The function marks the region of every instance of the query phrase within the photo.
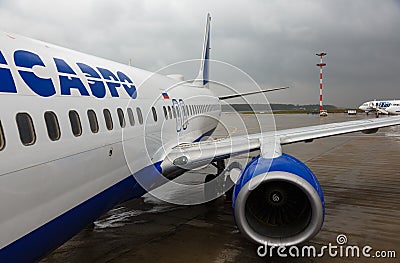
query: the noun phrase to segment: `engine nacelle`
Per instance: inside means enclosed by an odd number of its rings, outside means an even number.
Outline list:
[[[284,154],[282,156],[272,159],[266,159],[259,156],[250,161],[244,169],[234,190],[233,201],[235,220],[241,232],[249,239],[260,244],[265,244],[273,246],[292,246],[307,241],[317,234],[321,228],[324,220],[325,208],[323,194],[319,183],[313,172],[303,163],[290,155]]]

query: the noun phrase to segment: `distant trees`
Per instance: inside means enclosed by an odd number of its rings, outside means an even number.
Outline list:
[[[253,105],[245,104],[233,104],[229,105],[223,105],[222,111],[232,111],[233,109],[237,111],[242,111],[246,112],[253,111],[267,111],[271,109],[274,111],[291,111],[295,110],[310,111],[319,111],[319,104],[298,105],[290,104],[270,104],[270,108],[268,105],[260,104],[251,104]],[[332,105],[324,105],[324,109],[329,110],[333,110],[338,109],[336,106]]]

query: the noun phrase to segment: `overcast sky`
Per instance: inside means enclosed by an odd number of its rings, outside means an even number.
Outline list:
[[[131,57],[133,66],[153,71],[179,61],[200,58],[206,14],[210,12],[212,16],[211,33],[211,58],[231,64],[247,73],[263,88],[290,86],[290,90],[267,94],[270,102],[302,104],[318,103],[319,93],[319,70],[315,64],[319,62],[316,52],[322,50],[328,53],[325,60],[328,66],[324,69],[324,103],[354,107],[366,100],[400,98],[400,0],[353,0],[309,1],[305,0],[287,1],[277,0],[217,1],[182,1],[76,0],[62,1],[40,0],[0,0],[0,30],[20,34],[127,64]],[[235,88],[245,91],[256,89],[243,78],[237,80]],[[211,77],[219,79],[218,65],[211,67]],[[182,72],[190,75],[198,72]],[[257,101],[257,95],[251,99]]]

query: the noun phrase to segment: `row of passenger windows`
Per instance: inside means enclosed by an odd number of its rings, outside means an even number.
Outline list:
[[[16,121],[20,139],[23,145],[27,146],[32,145],[36,142],[36,134],[33,121],[31,117],[28,113],[18,113],[16,116]],[[48,135],[51,141],[58,141],[61,137],[61,131],[57,115],[51,111],[44,112],[44,118]],[[75,137],[78,137],[82,135],[82,128],[80,116],[76,110],[70,110],[68,114],[72,132]],[[182,110],[185,111],[185,116],[196,115],[205,112],[218,109],[216,105],[185,105]],[[92,133],[99,133],[99,126],[97,114],[94,110],[90,109],[87,112],[87,116]],[[109,130],[114,130],[114,125],[111,113],[109,109],[103,109],[103,115],[106,127]],[[177,114],[175,108],[170,106],[163,106],[164,116],[166,120],[176,118]],[[118,123],[121,128],[125,128],[126,124],[124,112],[121,108],[117,108]],[[127,108],[127,114],[130,127],[135,125],[135,120],[133,108]],[[2,125],[0,120],[0,151],[5,148],[5,138]],[[141,109],[137,106],[136,111],[137,119],[139,124],[143,124],[143,115]],[[157,111],[155,107],[151,108],[153,119],[156,123],[158,120]]]
[[[203,113],[217,110],[219,106],[215,105],[184,105],[182,109],[184,111],[184,115],[189,116],[197,115]],[[175,108],[170,106],[163,106],[163,108],[164,118],[168,120],[169,119],[176,118],[177,115],[175,111]]]
[[[16,116],[16,120],[21,141],[26,146],[34,144],[36,140],[36,135],[32,118],[28,113],[18,113]],[[54,112],[48,111],[44,113],[44,117],[48,135],[51,141],[55,141],[59,140],[61,136],[61,132],[57,116]],[[68,114],[72,132],[75,137],[78,137],[82,135],[82,128],[80,116],[76,110],[70,110]],[[86,111],[90,129],[92,133],[99,133],[99,128],[98,118],[95,111],[91,109]],[[105,123],[108,130],[113,130],[114,126],[111,113],[109,109],[104,109],[103,114]],[[125,117],[122,109],[118,107],[117,112],[119,126],[122,128],[126,127]],[[133,111],[130,107],[127,110],[129,122],[131,126],[135,126],[135,121]],[[139,124],[143,124],[143,116],[140,108],[136,108]],[[1,129],[1,136],[4,146],[4,136]]]

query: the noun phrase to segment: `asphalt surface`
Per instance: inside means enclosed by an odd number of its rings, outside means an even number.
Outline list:
[[[307,257],[290,256],[283,258],[277,255],[261,257],[257,254],[258,245],[251,243],[242,236],[235,225],[231,205],[225,204],[223,196],[212,203],[189,206],[182,206],[166,203],[148,195],[140,199],[127,202],[112,210],[42,260],[42,262],[228,262],[400,262],[400,127],[383,128],[377,134],[367,135],[358,133],[316,140],[311,143],[300,143],[282,147],[284,152],[292,155],[306,163],[317,176],[325,194],[326,209],[325,222],[319,234],[304,245],[315,246],[317,250],[330,244],[338,246],[336,256],[330,255],[326,249],[323,256]],[[223,123],[212,136],[219,137],[269,130],[274,128],[272,116],[268,114],[250,114],[240,115],[229,113],[223,116]],[[353,117],[342,114],[333,114],[326,118],[305,115],[275,115],[277,129],[283,129],[366,118],[365,114]],[[215,172],[215,168],[210,166],[203,169],[188,173],[179,178],[182,182],[195,184],[202,182],[207,174]],[[358,246],[360,250],[360,257],[346,257],[344,252],[341,257],[337,239],[338,235],[345,235],[348,241],[341,246],[345,252],[347,246]],[[370,258],[363,256],[361,250],[366,246],[370,246],[369,254]],[[378,255],[387,255],[395,251],[396,258],[377,258]],[[241,156],[236,158],[244,163],[248,162],[248,156]],[[185,193],[178,191],[174,193],[179,198],[185,198]]]

